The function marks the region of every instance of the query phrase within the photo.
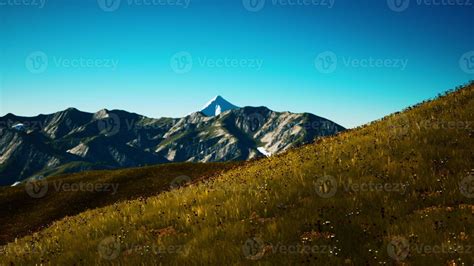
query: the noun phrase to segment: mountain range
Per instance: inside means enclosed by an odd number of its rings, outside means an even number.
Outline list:
[[[317,137],[333,135],[344,130],[343,127],[329,120],[308,113],[296,114],[288,112],[276,112],[264,107],[237,107],[218,95],[199,111],[182,118],[162,118],[156,119],[120,110],[101,110],[95,113],[82,112],[74,108],[51,114],[32,117],[24,117],[8,114],[0,118],[0,185],[9,185],[16,184],[28,178],[41,178],[51,175],[97,169],[109,169],[140,166],[174,162],[213,162],[247,160],[277,154],[296,146],[311,142]]]

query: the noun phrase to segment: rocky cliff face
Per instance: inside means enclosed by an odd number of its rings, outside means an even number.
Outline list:
[[[292,147],[311,142],[315,137],[332,135],[345,129],[326,119],[310,114],[281,113],[272,111],[264,107],[231,108],[215,116],[207,116],[200,111],[179,119],[169,118],[152,119],[136,114],[116,110],[112,111],[102,110],[94,114],[71,109],[49,115],[42,115],[34,117],[20,117],[10,114],[0,118],[0,185],[9,185],[36,175],[48,175],[94,169],[103,169],[138,166],[170,162],[210,162],[234,160],[245,160],[282,152]]]

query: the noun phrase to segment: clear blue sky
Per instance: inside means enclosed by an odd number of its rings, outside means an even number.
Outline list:
[[[474,50],[474,6],[432,6],[411,1],[407,9],[397,13],[390,8],[386,0],[336,1],[332,7],[317,5],[284,5],[288,0],[267,0],[258,12],[248,11],[241,0],[191,0],[188,7],[172,5],[140,5],[143,0],[122,0],[117,9],[106,13],[95,0],[46,0],[45,7],[14,5],[8,0],[0,0],[0,115],[11,113],[28,116],[59,111],[71,106],[91,113],[103,108],[121,109],[154,117],[180,117],[198,109],[216,94],[239,106],[266,106],[277,111],[310,112],[330,119],[347,127],[360,125],[407,107],[474,78],[469,64],[463,68],[459,61],[468,63],[471,55],[462,59],[463,54]],[[331,51],[337,60],[336,68],[324,74],[315,62],[329,56],[317,57],[325,51]],[[185,69],[184,73],[176,73],[173,55],[183,51],[188,53],[181,60],[192,58],[192,68]],[[358,66],[358,59],[385,60],[381,68],[373,61],[371,65]],[[235,64],[213,66],[213,60],[227,59],[238,59]],[[44,56],[49,60],[46,68],[37,67]],[[82,60],[82,65],[70,65],[67,60]],[[154,0],[158,3],[175,3],[177,0]],[[32,54],[38,50],[45,54]],[[33,59],[37,60],[32,71]]]

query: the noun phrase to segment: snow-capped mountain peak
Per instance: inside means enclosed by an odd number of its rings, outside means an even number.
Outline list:
[[[200,110],[204,115],[209,116],[216,116],[223,112],[235,109],[240,108],[232,104],[220,96],[216,96],[211,100]]]

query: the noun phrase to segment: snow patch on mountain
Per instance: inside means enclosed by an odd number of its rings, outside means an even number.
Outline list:
[[[26,128],[24,124],[20,123],[17,124],[13,126],[12,125],[12,129],[14,129],[18,131],[26,131]]]
[[[270,157],[272,154],[269,152],[263,147],[258,147],[257,150],[262,154],[267,157]]]
[[[221,106],[220,105],[216,105],[215,116],[217,116],[221,114],[222,110]]]
[[[240,108],[236,106],[226,100],[220,96],[216,96],[216,97],[210,100],[200,111],[202,113],[207,116],[217,116],[224,112],[235,109],[236,109]]]

